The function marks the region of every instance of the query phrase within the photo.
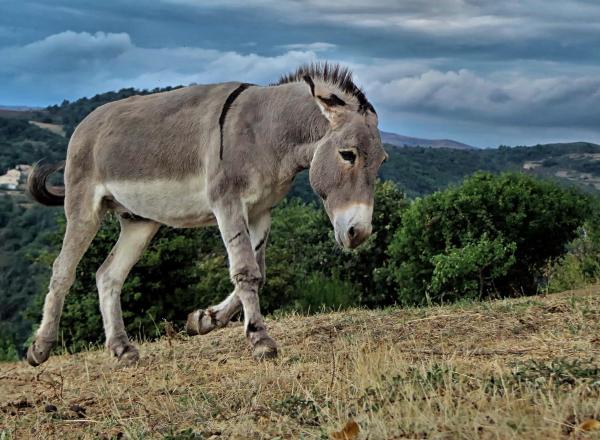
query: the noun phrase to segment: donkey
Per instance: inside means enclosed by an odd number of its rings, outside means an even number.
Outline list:
[[[260,311],[258,291],[265,279],[265,249],[270,228],[272,207],[284,198],[297,174],[308,167],[311,186],[321,199],[335,231],[335,239],[343,248],[354,248],[364,242],[371,233],[375,182],[379,167],[386,158],[377,126],[377,114],[361,90],[356,86],[349,69],[326,63],[304,65],[268,87],[234,82],[195,86],[144,96],[136,96],[103,105],[92,112],[78,126],[71,137],[65,163],[37,166],[29,176],[28,191],[36,201],[49,206],[64,204],[67,223],[61,251],[54,262],[51,280],[44,304],[42,321],[27,355],[28,363],[35,367],[46,361],[57,336],[64,299],[74,280],[76,267],[95,236],[106,212],[112,209],[119,217],[121,231],[117,242],[96,275],[107,348],[123,365],[138,362],[139,353],[126,334],[120,303],[120,293],[125,279],[161,225],[183,228],[217,224],[227,251],[230,276],[235,289],[225,300],[204,310],[196,310],[188,315],[186,330],[190,335],[205,334],[226,324],[243,307],[245,334],[251,345],[255,359],[276,358],[278,347],[268,333]],[[48,186],[47,177],[64,168],[64,187]]]

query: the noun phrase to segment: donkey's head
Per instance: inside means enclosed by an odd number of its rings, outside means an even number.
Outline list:
[[[329,122],[329,127],[325,135],[319,141],[312,160],[309,173],[311,186],[324,202],[325,209],[334,227],[337,242],[345,248],[355,248],[365,241],[371,234],[375,183],[379,168],[387,156],[383,148],[377,124],[378,120],[374,109],[360,89],[355,86],[348,70],[326,65],[307,73],[302,77],[308,85],[319,108]],[[309,73],[316,73],[314,78]]]

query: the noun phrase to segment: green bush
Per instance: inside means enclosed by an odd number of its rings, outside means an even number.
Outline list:
[[[585,275],[581,259],[572,253],[569,253],[549,263],[545,273],[545,282],[544,290],[548,293],[555,293],[573,289],[581,288],[590,283],[590,281]]]
[[[562,188],[551,182],[538,180],[524,174],[508,173],[497,176],[486,173],[476,173],[461,185],[417,200],[404,212],[402,223],[388,249],[389,260],[381,276],[391,280],[396,287],[399,303],[410,304],[454,300],[464,296],[485,297],[536,293],[537,285],[547,261],[565,254],[567,243],[577,237],[577,230],[589,212],[588,198],[575,190]]]
[[[556,292],[579,288],[586,285],[600,282],[600,205],[599,200],[590,196],[589,200],[591,213],[586,221],[579,231],[579,236],[569,244],[567,254],[549,263],[546,272],[546,292]]]
[[[15,344],[13,340],[2,337],[0,337],[0,362],[13,361],[18,360],[18,352]]]
[[[357,288],[351,284],[335,278],[329,278],[318,272],[309,275],[303,284],[302,289],[302,295],[297,298],[290,304],[283,308],[285,310],[294,310],[305,314],[326,311],[334,311],[349,308],[358,305],[359,296],[357,293]]]
[[[483,297],[486,283],[505,276],[516,261],[514,254],[516,249],[515,242],[507,243],[500,237],[490,240],[486,232],[481,237],[468,240],[462,247],[453,247],[447,248],[445,253],[434,255],[432,261],[434,265],[430,287],[425,293],[443,300],[445,295],[449,294],[452,298],[468,297],[476,293],[479,297]]]

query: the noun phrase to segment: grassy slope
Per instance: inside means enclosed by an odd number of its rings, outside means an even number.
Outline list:
[[[171,336],[157,342],[141,345],[143,359],[137,367],[119,368],[101,349],[78,355],[57,356],[36,370],[23,363],[0,364],[0,438],[118,438],[249,438],[326,438],[352,418],[361,426],[360,439],[440,438],[496,438],[507,439],[600,438],[600,431],[578,433],[576,427],[587,418],[600,418],[600,286],[556,295],[418,309],[358,310],[305,317],[290,316],[267,322],[281,346],[281,356],[276,362],[254,363],[239,325],[202,337]],[[54,404],[59,411],[46,414],[44,406]]]

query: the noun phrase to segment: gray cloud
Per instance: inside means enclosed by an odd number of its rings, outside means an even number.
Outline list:
[[[4,77],[4,86],[10,94],[17,96],[34,95],[48,103],[90,95],[103,91],[126,87],[151,88],[159,86],[239,80],[260,83],[270,83],[282,73],[295,69],[298,65],[317,59],[316,52],[308,50],[289,50],[277,55],[269,57],[259,55],[192,47],[164,48],[145,48],[134,45],[127,33],[78,33],[66,31],[20,47],[16,46],[0,49],[0,59],[6,60],[0,66],[0,77]]]
[[[522,143],[524,138],[585,138],[600,142],[600,50],[600,3],[587,0],[509,0],[501,2],[488,0],[331,1],[227,0],[206,2],[199,0],[162,0],[144,3],[119,1],[61,0],[28,2],[5,0],[0,17],[0,104],[44,105],[123,87],[151,88],[159,86],[239,80],[265,84],[304,62],[327,58],[349,65],[379,111],[382,127],[422,137],[451,136],[476,144]]]
[[[307,50],[315,52],[326,52],[334,49],[338,46],[330,43],[322,42],[316,42],[312,43],[296,43],[277,46],[283,49],[290,50]]]
[[[600,123],[600,76],[588,76],[526,77],[520,75],[496,73],[488,77],[478,75],[468,70],[462,69],[457,71],[428,70],[418,75],[399,77],[390,81],[376,81],[368,83],[367,90],[371,98],[391,111],[416,112],[442,116],[451,120],[457,119],[508,125],[546,126],[553,127],[584,127],[597,130]]]
[[[495,0],[411,0],[405,1],[383,0],[341,0],[333,2],[329,0],[286,1],[272,0],[223,0],[218,3],[220,7],[234,10],[257,11],[280,17],[291,23],[318,24],[368,32],[372,35],[401,44],[396,49],[398,54],[420,51],[425,57],[458,52],[475,56],[491,56],[545,59],[576,59],[584,54],[597,60],[600,55],[590,43],[600,43],[600,3],[582,0],[510,0],[499,2]],[[216,5],[200,0],[162,0],[169,4],[183,5],[198,10],[206,10]],[[389,52],[394,51],[384,41],[380,40]],[[372,44],[364,49],[377,50],[377,45]],[[490,49],[493,53],[481,53]]]
[[[101,63],[107,59],[115,59],[133,48],[129,35],[125,33],[119,33],[109,34],[102,32],[94,34],[66,31],[20,47],[12,47],[0,49],[0,58],[4,59],[4,63],[0,64],[0,73],[12,73],[17,74],[32,71],[45,71],[46,74],[54,72],[67,72],[82,66],[95,67],[96,63]]]

